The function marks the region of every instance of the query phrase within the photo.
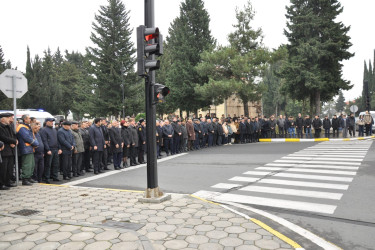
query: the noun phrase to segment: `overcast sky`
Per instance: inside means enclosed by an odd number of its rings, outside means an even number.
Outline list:
[[[90,38],[94,16],[98,11],[101,5],[106,5],[108,0],[0,0],[0,15],[1,31],[0,42],[6,60],[11,60],[13,66],[24,72],[26,63],[26,47],[30,47],[32,58],[37,54],[43,57],[43,51],[49,47],[54,53],[58,46],[62,52],[66,50],[84,52],[86,46],[92,46]],[[373,60],[375,45],[375,34],[371,30],[375,0],[340,0],[345,12],[338,18],[347,26],[352,26],[349,33],[353,45],[350,50],[356,55],[344,63],[343,74],[344,79],[350,80],[354,85],[352,90],[344,92],[346,100],[352,100],[362,94],[363,69],[363,61]],[[256,13],[254,23],[254,27],[262,27],[264,35],[264,44],[269,48],[276,48],[283,43],[288,43],[282,32],[286,25],[285,6],[289,4],[289,0],[251,0]],[[234,30],[232,25],[236,23],[235,14],[235,8],[244,6],[248,0],[204,0],[206,8],[211,18],[210,28],[213,35],[217,40],[219,44],[227,45],[227,35]],[[155,24],[165,36],[171,23],[179,14],[180,0],[155,0]],[[144,0],[123,0],[126,9],[130,11],[130,24],[133,29],[133,40],[135,44],[135,28],[144,23]]]

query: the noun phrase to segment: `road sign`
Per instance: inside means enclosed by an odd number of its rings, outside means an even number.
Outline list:
[[[0,75],[0,90],[9,98],[13,98],[13,81],[14,79],[15,91],[15,97],[17,98],[21,98],[28,90],[27,80],[21,72],[17,70],[7,69]]]
[[[350,111],[354,113],[358,111],[358,106],[357,105],[353,105],[351,106],[350,107]]]

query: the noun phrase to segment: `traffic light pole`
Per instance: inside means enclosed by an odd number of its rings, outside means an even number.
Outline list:
[[[145,80],[145,86],[146,108],[146,136],[147,140],[146,144],[147,152],[147,189],[145,194],[145,198],[159,198],[164,195],[160,190],[158,186],[157,164],[156,147],[156,106],[153,101],[155,77],[155,71],[151,70]],[[149,28],[155,27],[154,20],[154,0],[145,0],[145,26]],[[150,55],[150,60],[154,60],[156,55]]]

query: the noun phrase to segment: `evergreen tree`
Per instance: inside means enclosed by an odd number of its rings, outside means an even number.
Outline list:
[[[286,80],[286,88],[293,98],[299,100],[303,100],[310,99],[311,112],[320,115],[321,102],[330,100],[337,94],[340,89],[347,90],[351,88],[350,82],[342,79],[342,60],[346,60],[354,55],[347,50],[351,47],[350,38],[347,34],[350,28],[343,25],[343,23],[336,20],[337,16],[344,11],[338,0],[291,0],[291,5],[287,7],[287,28],[284,32],[289,41],[288,50],[289,58],[288,62],[283,70],[283,75]]]
[[[266,63],[269,58],[269,54],[262,44],[262,33],[261,29],[254,30],[252,26],[252,21],[254,17],[254,12],[251,4],[249,1],[243,10],[236,10],[237,23],[233,26],[237,29],[229,35],[230,47],[220,47],[212,53],[208,51],[202,54],[202,62],[197,67],[199,74],[203,76],[208,76],[209,80],[208,84],[196,88],[197,92],[207,99],[212,100],[215,105],[223,103],[225,99],[234,94],[241,100],[244,106],[244,115],[249,116],[248,102],[252,102],[260,100],[264,88],[255,80],[262,76],[263,72],[266,67]]]
[[[202,99],[200,95],[194,91],[195,86],[202,85],[209,80],[197,74],[195,66],[202,60],[200,56],[202,52],[213,48],[215,41],[211,34],[209,27],[210,18],[202,0],[186,0],[180,4],[180,15],[173,21],[169,30],[169,35],[166,40],[168,45],[168,51],[173,62],[167,70],[166,85],[171,89],[171,93],[168,97],[168,101],[176,108],[187,111],[195,111],[201,108],[207,107],[211,104],[211,100]]]
[[[93,31],[90,37],[95,46],[87,48],[87,53],[92,65],[92,72],[95,76],[96,80],[94,85],[95,105],[93,111],[95,115],[112,115],[119,114],[122,109],[122,100],[121,85],[124,79],[121,73],[122,66],[128,74],[129,80],[132,80],[131,74],[135,75],[133,69],[135,62],[133,55],[135,51],[131,36],[132,31],[129,26],[129,11],[126,11],[125,5],[119,0],[108,0],[108,6],[100,6],[99,14],[95,14],[95,22],[92,23]],[[130,87],[127,85],[138,83],[135,81],[126,83],[127,93],[131,98]]]
[[[0,109],[8,110],[12,110],[13,108],[13,103],[12,99],[5,96],[1,90],[0,93]],[[5,60],[4,53],[0,44],[0,74],[4,72],[6,69],[10,69],[11,68],[11,64],[9,60],[6,62]]]
[[[336,103],[336,111],[341,113],[342,112],[344,111],[346,105],[345,103],[345,99],[342,91],[339,91],[339,95],[337,100]]]

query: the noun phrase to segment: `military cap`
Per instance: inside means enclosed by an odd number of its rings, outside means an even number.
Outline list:
[[[14,115],[11,113],[1,113],[0,116],[0,118],[6,117],[10,117]]]
[[[68,121],[65,121],[61,124],[64,125],[70,125],[68,126],[72,125],[72,122]]]
[[[72,121],[71,124],[78,124],[80,123],[76,121]]]
[[[139,121],[139,123],[141,123],[145,121],[142,117]]]
[[[46,118],[45,121],[47,122],[51,121],[55,121],[55,119],[53,118]]]

